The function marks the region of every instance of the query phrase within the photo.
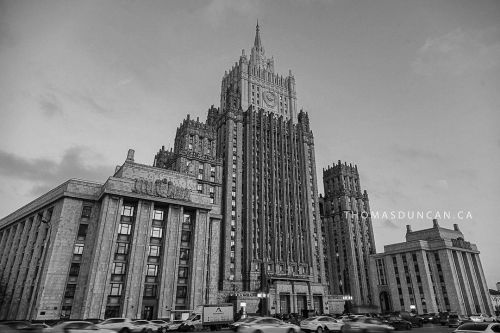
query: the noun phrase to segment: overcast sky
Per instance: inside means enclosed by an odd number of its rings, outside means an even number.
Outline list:
[[[451,212],[451,219],[440,219],[445,228],[458,223],[466,239],[478,245],[489,288],[500,279],[500,223],[497,211],[500,199],[500,1],[473,0],[269,1],[14,1],[0,1],[0,218],[71,177],[104,182],[125,159],[128,148],[136,149],[135,162],[150,164],[161,145],[172,147],[176,128],[188,113],[204,120],[211,104],[218,106],[222,76],[238,59],[243,48],[249,53],[254,37],[256,19],[260,23],[262,41],[268,56],[274,56],[276,71],[286,75],[291,68],[295,76],[299,107],[309,112],[315,138],[318,178],[322,180],[322,169],[339,160],[359,165],[362,187],[368,190],[372,211]],[[406,223],[411,223],[414,230],[431,227],[431,220],[382,217],[373,220],[377,250],[382,251],[383,245],[404,241]],[[469,212],[473,218],[457,218],[460,211]]]

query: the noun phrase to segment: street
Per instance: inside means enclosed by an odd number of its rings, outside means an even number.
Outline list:
[[[437,325],[431,324],[424,324],[424,326],[420,328],[414,328],[410,331],[406,330],[397,330],[393,332],[404,332],[423,333],[448,333],[452,332],[457,328],[449,328],[446,326]],[[225,333],[232,332],[227,330],[222,330],[224,331],[217,331],[215,332]]]

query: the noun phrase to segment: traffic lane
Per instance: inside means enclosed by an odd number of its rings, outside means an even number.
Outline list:
[[[419,328],[412,328],[412,330],[397,330],[392,332],[403,332],[428,333],[426,332],[433,333],[449,333],[453,332],[456,328],[450,328],[446,326],[437,325],[429,324],[424,324],[424,326]],[[219,331],[214,331],[212,332],[219,333],[228,333],[232,332],[232,331],[228,329],[224,329]]]

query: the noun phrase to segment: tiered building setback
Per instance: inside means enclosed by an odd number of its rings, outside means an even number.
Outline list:
[[[403,311],[414,311],[422,313],[455,312],[462,315],[468,315],[479,313],[493,314],[493,309],[479,256],[479,252],[476,245],[466,241],[457,224],[451,229],[444,228],[439,225],[437,220],[433,220],[433,227],[428,229],[414,231],[407,225],[406,242],[388,245],[384,246],[384,252],[372,256],[370,264],[372,275],[373,297],[382,312]]]

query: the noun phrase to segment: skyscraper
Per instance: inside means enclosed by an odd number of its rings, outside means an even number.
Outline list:
[[[309,126],[308,114],[297,110],[296,102],[295,79],[291,72],[285,77],[276,73],[274,59],[266,57],[260,34],[260,28],[257,24],[254,44],[248,58],[243,50],[238,62],[222,76],[221,103],[220,109],[210,108],[204,128],[210,128],[216,135],[216,156],[222,160],[222,205],[223,229],[220,280],[220,295],[234,295],[234,291],[262,292],[269,297],[268,308],[278,313],[300,312],[308,308],[323,312],[327,301],[327,292],[323,256],[323,239],[319,211],[313,134]],[[179,147],[183,131],[179,129],[173,153],[159,152],[154,161],[164,160],[169,153],[180,157],[181,150],[191,149],[188,141]],[[192,142],[198,142],[200,136],[195,133]],[[163,166],[156,161],[155,166]]]
[[[350,295],[354,306],[372,305],[369,274],[369,256],[376,252],[370,213],[368,195],[366,191],[362,192],[357,167],[338,161],[338,164],[323,170],[323,178],[325,194],[323,208],[323,222],[325,227],[327,243],[332,245],[328,248],[328,263],[330,286],[331,293],[338,295]]]

